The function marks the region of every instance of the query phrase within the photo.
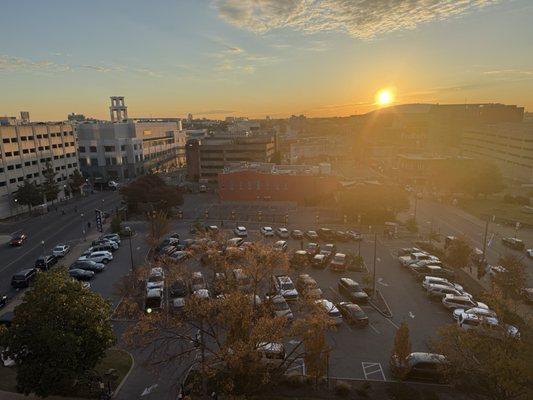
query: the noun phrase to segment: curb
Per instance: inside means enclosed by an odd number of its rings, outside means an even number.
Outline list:
[[[135,365],[135,361],[133,355],[129,352],[123,349],[118,349],[125,352],[129,355],[132,362],[129,370],[124,377],[117,387],[115,389],[112,394],[111,398],[115,398],[119,393],[122,387],[128,379]]]

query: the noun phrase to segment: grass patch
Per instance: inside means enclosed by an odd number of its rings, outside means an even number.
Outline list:
[[[480,218],[485,219],[494,215],[499,220],[504,220],[512,222],[519,221],[529,225],[533,225],[533,214],[528,214],[521,211],[522,205],[504,203],[502,196],[490,196],[485,199],[481,197],[477,199],[472,199],[464,198],[459,201],[458,206],[464,210]]]
[[[118,378],[111,386],[113,390],[122,382],[129,370],[132,364],[132,360],[129,354],[123,350],[115,349],[111,349],[106,352],[106,355],[102,361],[97,365],[96,370],[98,373],[102,374],[111,369],[115,369],[117,372]],[[17,392],[16,387],[16,367],[7,368],[2,366],[0,368],[0,390],[10,392]],[[76,393],[69,394],[69,396],[78,397],[89,397],[84,389],[79,387]]]

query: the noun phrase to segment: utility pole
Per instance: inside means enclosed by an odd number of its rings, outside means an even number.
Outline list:
[[[415,194],[414,212],[414,217],[413,217],[416,222],[417,209],[417,206],[418,198]]]
[[[375,299],[376,293],[376,263],[377,243],[377,233],[375,233],[374,236],[374,246],[373,265],[373,288],[372,295]]]
[[[486,258],[486,253],[487,239],[489,223],[489,219],[487,217],[484,234],[483,241],[483,248],[482,252],[483,258],[483,262],[485,262]]]

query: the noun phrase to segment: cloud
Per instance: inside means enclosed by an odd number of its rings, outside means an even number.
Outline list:
[[[214,110],[198,111],[193,113],[193,115],[209,115],[228,114],[232,114],[238,112],[234,110],[218,109],[212,109]]]
[[[64,64],[59,64],[48,60],[34,61],[18,57],[4,55],[0,55],[0,72],[28,72],[32,71],[55,72],[63,72],[71,70],[71,66]]]
[[[498,2],[501,0],[338,0],[212,0],[212,4],[220,17],[230,24],[259,33],[262,33],[281,28],[287,28],[308,33],[328,31],[340,31],[359,38],[370,38],[383,34],[396,31],[414,29],[421,24],[437,20],[443,20],[461,15]]]
[[[533,70],[527,70],[507,69],[503,69],[501,70],[496,70],[484,71],[483,74],[489,76],[493,76],[501,78],[512,78],[529,77],[533,77]]]
[[[111,72],[121,70],[121,68],[115,67],[102,66],[94,65],[81,65],[80,68],[85,69],[93,70],[93,71],[105,73],[107,72]]]

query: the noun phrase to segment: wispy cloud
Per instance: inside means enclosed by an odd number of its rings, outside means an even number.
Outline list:
[[[353,37],[370,38],[386,33],[402,30],[409,30],[427,22],[452,18],[501,1],[499,0],[344,0],[212,0],[212,4],[221,18],[233,25],[259,33],[263,33],[278,28],[288,28],[309,33],[329,31],[338,31],[345,32]]]
[[[237,112],[236,110],[220,109],[211,109],[213,110],[199,111],[192,113],[195,115],[211,115],[228,114],[232,114]]]
[[[533,78],[533,70],[506,69],[502,69],[500,70],[496,70],[484,71],[483,74],[490,77],[494,77],[506,79],[508,78],[512,79],[521,78],[526,78],[530,77]]]

